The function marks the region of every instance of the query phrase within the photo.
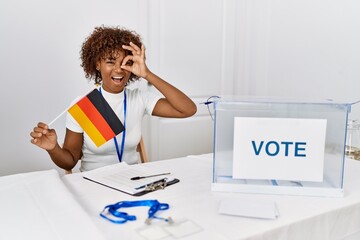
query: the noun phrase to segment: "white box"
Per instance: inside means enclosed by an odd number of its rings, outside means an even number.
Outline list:
[[[212,191],[257,193],[299,195],[337,197],[343,196],[344,188],[343,184],[344,174],[345,144],[347,129],[347,122],[351,108],[356,102],[351,103],[330,101],[309,101],[282,99],[246,98],[238,97],[222,97],[215,100],[214,105],[214,151],[213,168]],[[302,165],[301,160],[307,161],[307,165]],[[275,164],[267,164],[273,160]],[[254,138],[251,145],[249,141]],[[276,171],[282,167],[282,171]],[[254,164],[254,160],[259,162]]]

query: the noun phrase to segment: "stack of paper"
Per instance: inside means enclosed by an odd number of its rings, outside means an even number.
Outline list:
[[[180,181],[175,178],[169,173],[164,173],[156,171],[144,164],[129,165],[123,162],[121,163],[107,166],[83,173],[84,178],[100,184],[135,196],[139,196],[146,193],[150,191],[147,186],[159,184],[166,182],[166,187]],[[131,179],[138,177],[141,179],[135,180]]]

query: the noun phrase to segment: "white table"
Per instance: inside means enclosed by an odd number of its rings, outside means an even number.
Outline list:
[[[0,239],[13,240],[35,239],[40,240],[58,239],[69,240],[87,239],[98,240],[104,239],[103,236],[84,210],[65,186],[56,170],[43,171],[17,174],[1,177],[0,182]]]
[[[212,156],[210,154],[146,163],[160,172],[170,172],[180,179],[180,183],[170,186],[164,190],[159,190],[140,197],[134,197],[83,179],[81,173],[63,176],[64,183],[82,206],[99,229],[107,239],[144,239],[138,234],[137,230],[147,226],[144,224],[148,208],[142,208],[124,209],[124,211],[137,216],[138,220],[120,225],[114,224],[101,218],[99,214],[106,205],[127,200],[156,199],[161,202],[170,204],[170,209],[159,213],[162,217],[171,216],[174,220],[187,219],[201,227],[202,231],[189,236],[183,239],[247,239],[258,240],[305,239],[309,240],[334,239],[360,239],[360,162],[353,160],[347,159],[345,166],[345,196],[341,198],[330,198],[295,196],[211,192]],[[268,220],[222,215],[218,214],[218,210],[221,200],[226,198],[239,199],[258,199],[262,201],[275,201],[281,215],[276,220]],[[174,239],[168,237],[164,239]]]

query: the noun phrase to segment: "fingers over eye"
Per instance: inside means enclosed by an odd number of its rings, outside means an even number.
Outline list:
[[[133,58],[135,58],[131,55],[128,55],[123,59],[122,66],[129,65],[128,63],[133,62]]]

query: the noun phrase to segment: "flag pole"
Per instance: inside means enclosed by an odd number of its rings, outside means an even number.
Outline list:
[[[56,121],[64,114],[67,112],[72,105],[70,106],[69,106],[62,112],[57,116],[48,124],[47,124],[49,127]],[[91,88],[92,89],[88,91],[85,95],[77,100],[78,101],[82,98],[87,95],[95,89],[96,89],[97,85],[96,86]]]
[[[65,113],[68,111],[69,107],[68,107],[56,117],[48,124],[49,127],[57,120]]]

